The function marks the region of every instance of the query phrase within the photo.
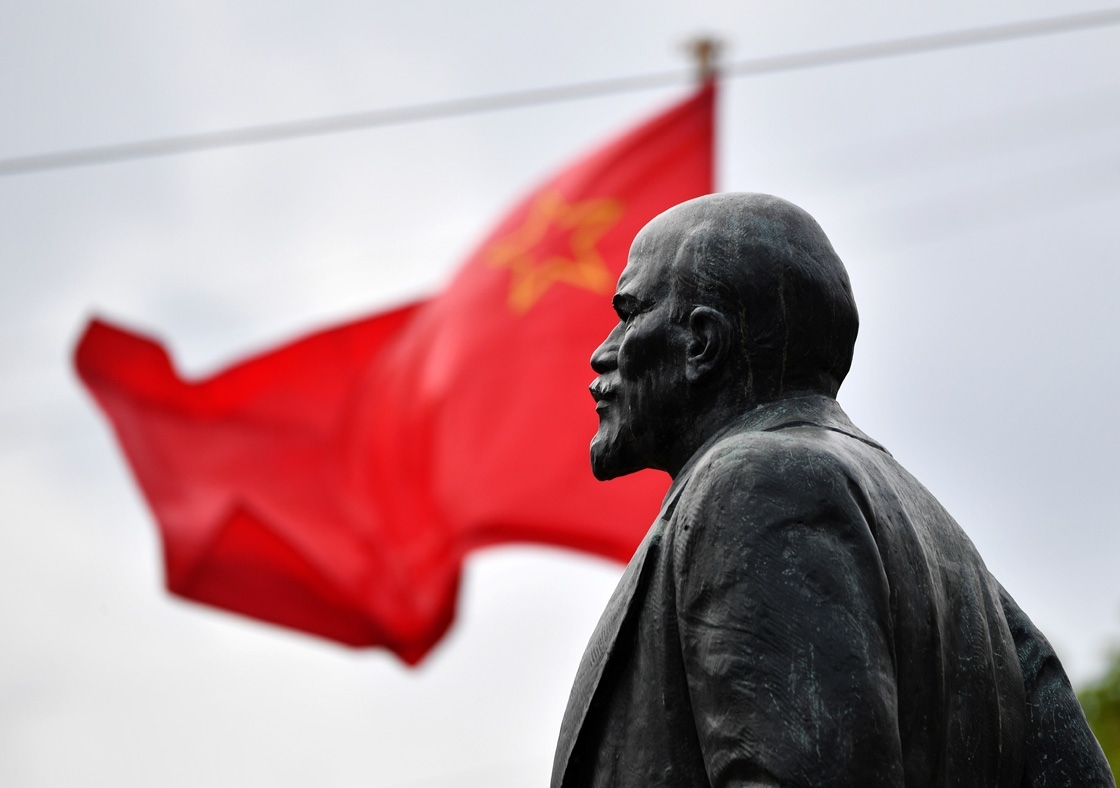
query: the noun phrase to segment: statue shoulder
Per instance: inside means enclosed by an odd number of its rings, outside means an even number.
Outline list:
[[[723,436],[699,456],[683,488],[673,516],[672,542],[683,561],[686,553],[727,550],[781,552],[794,543],[818,543],[822,557],[831,551],[823,543],[843,543],[844,549],[867,553],[872,563],[878,564],[877,551],[865,514],[865,500],[858,485],[858,462],[851,454],[850,437],[824,428],[801,426],[788,429],[739,431]]]

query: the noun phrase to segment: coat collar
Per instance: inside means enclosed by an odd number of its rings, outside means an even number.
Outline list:
[[[756,406],[734,419],[709,438],[691,457],[674,479],[665,498],[665,502],[675,499],[697,465],[717,443],[729,435],[743,432],[756,431],[768,432],[803,426],[815,426],[847,435],[889,454],[883,446],[869,437],[855,426],[834,398],[819,394],[807,394],[799,396],[767,402]]]
[[[886,453],[883,446],[869,437],[855,426],[834,398],[818,394],[807,394],[762,404],[744,414],[739,421],[723,434],[737,430],[773,431],[800,426],[815,426],[847,435]]]

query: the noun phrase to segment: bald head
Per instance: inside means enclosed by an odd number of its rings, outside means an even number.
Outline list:
[[[673,313],[681,319],[699,305],[721,312],[731,324],[733,337],[728,362],[745,399],[755,403],[802,391],[814,391],[834,396],[849,369],[858,327],[858,317],[847,273],[822,229],[808,213],[783,199],[764,194],[732,193],[706,196],[683,203],[656,217],[640,232],[633,245],[632,256],[659,257],[671,266],[669,277]]]

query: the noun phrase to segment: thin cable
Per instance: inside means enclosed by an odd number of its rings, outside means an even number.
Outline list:
[[[665,86],[680,83],[688,79],[691,72],[679,70],[660,73],[479,97],[254,126],[222,131],[183,135],[142,141],[0,160],[0,176],[152,157],[324,135],[470,114]]]
[[[764,74],[955,48],[1035,37],[1073,31],[1112,26],[1120,23],[1120,9],[1109,9],[1060,17],[979,28],[909,37],[865,44],[824,49],[803,53],[750,60],[728,66],[723,73],[738,76]]]
[[[456,100],[261,125],[35,155],[0,159],[0,176],[116,162],[182,153],[249,145],[351,131],[634,91],[680,84],[692,78],[692,70],[681,69],[650,74]],[[721,69],[725,77],[759,75],[1006,41],[1120,24],[1120,8],[1060,17],[905,38],[741,61]]]

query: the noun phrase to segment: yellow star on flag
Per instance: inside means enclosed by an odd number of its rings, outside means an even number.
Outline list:
[[[513,311],[524,315],[555,282],[562,282],[598,293],[609,293],[614,283],[612,276],[595,246],[602,236],[617,223],[623,212],[621,201],[602,197],[570,204],[556,192],[543,192],[531,207],[523,225],[511,234],[493,243],[487,251],[486,259],[492,266],[511,268],[511,281],[508,302]]]

